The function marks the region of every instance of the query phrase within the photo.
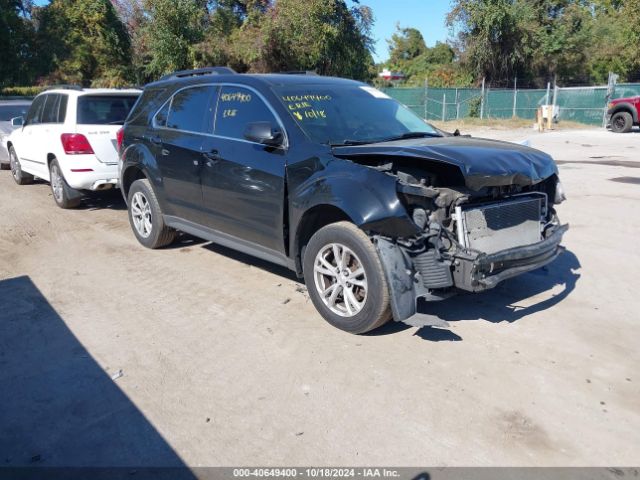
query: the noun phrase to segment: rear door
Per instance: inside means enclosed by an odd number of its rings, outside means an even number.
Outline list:
[[[150,137],[150,142],[162,177],[164,196],[167,203],[167,213],[197,223],[202,223],[202,191],[200,177],[202,165],[202,142],[210,128],[212,116],[212,101],[216,88],[210,85],[201,85],[184,88],[176,92],[172,98],[154,117],[154,131]]]
[[[76,115],[76,132],[86,136],[98,160],[103,163],[116,164],[118,160],[116,133],[123,124],[128,114],[135,103],[139,95],[135,93],[118,93],[109,94],[88,94],[79,96],[77,100]]]
[[[275,127],[281,125],[272,110],[258,92],[244,87],[225,85],[220,90],[215,117],[214,136],[206,138],[202,151],[207,155],[202,172],[204,207],[207,214],[207,223],[210,227],[280,253],[284,253],[283,228],[284,206],[285,158],[286,150],[281,147],[270,147],[249,141],[243,138],[247,123],[267,121]]]

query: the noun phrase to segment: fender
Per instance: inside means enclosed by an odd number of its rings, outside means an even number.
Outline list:
[[[161,206],[165,210],[166,204],[164,193],[164,189],[162,188],[163,180],[154,155],[147,146],[141,143],[133,143],[126,147],[121,156],[122,163],[120,173],[120,182],[122,194],[127,202],[127,193],[124,187],[126,178],[131,169],[136,169],[141,170],[150,182]]]
[[[628,111],[632,116],[634,124],[639,122],[638,112],[637,108],[632,104],[627,102],[623,102],[614,105],[613,107],[608,110],[607,114],[611,116],[621,111]]]
[[[306,212],[319,205],[326,205],[338,208],[346,214],[354,224],[365,231],[392,237],[408,237],[418,234],[420,229],[409,216],[397,193],[397,179],[391,175],[346,160],[334,158],[324,160],[313,158],[287,166],[290,232],[297,232],[301,220]],[[290,251],[294,253],[296,235],[292,235],[290,241]],[[315,172],[308,176],[310,171]]]

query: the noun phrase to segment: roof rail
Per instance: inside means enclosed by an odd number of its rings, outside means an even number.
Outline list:
[[[73,90],[82,91],[83,87],[79,85],[71,84],[62,84],[58,85],[52,85],[47,87],[42,91],[46,91],[54,89],[62,89]]]
[[[203,68],[188,70],[177,71],[170,74],[164,76],[159,79],[161,80],[165,80],[173,78],[183,78],[195,76],[206,75],[213,75],[218,74],[222,75],[227,74],[237,74],[234,70],[228,67],[206,67]]]
[[[314,70],[294,70],[292,71],[286,71],[280,72],[281,74],[296,75],[305,75],[318,76],[318,73]]]

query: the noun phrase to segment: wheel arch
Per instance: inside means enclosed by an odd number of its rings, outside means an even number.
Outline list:
[[[631,114],[634,124],[637,124],[639,121],[638,112],[636,108],[632,104],[628,103],[620,103],[615,106],[611,111],[611,116],[621,112],[626,112]]]
[[[48,171],[49,169],[50,171],[51,162],[55,159],[57,158],[55,154],[51,153],[47,153],[46,162]]]
[[[320,204],[312,207],[304,212],[298,224],[295,234],[293,249],[296,273],[301,277],[303,272],[302,261],[302,255],[305,247],[313,235],[320,229],[327,225],[341,221],[347,221],[355,224],[352,218],[343,210],[335,205],[327,204]]]
[[[131,186],[136,180],[143,179],[149,179],[149,177],[141,166],[133,164],[129,166],[124,170],[122,174],[122,178],[120,187],[125,200],[128,198],[128,194]]]

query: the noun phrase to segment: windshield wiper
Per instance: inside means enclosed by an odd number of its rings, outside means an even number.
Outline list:
[[[416,138],[433,137],[440,137],[440,135],[436,133],[428,132],[407,132],[400,135],[377,140],[377,142],[387,142],[399,140]]]
[[[415,138],[432,137],[440,137],[441,135],[436,133],[428,132],[407,132],[400,135],[378,139],[358,140],[346,139],[339,143],[331,143],[330,146],[332,147],[345,146],[353,146],[369,144],[376,143],[389,142],[399,140]]]

